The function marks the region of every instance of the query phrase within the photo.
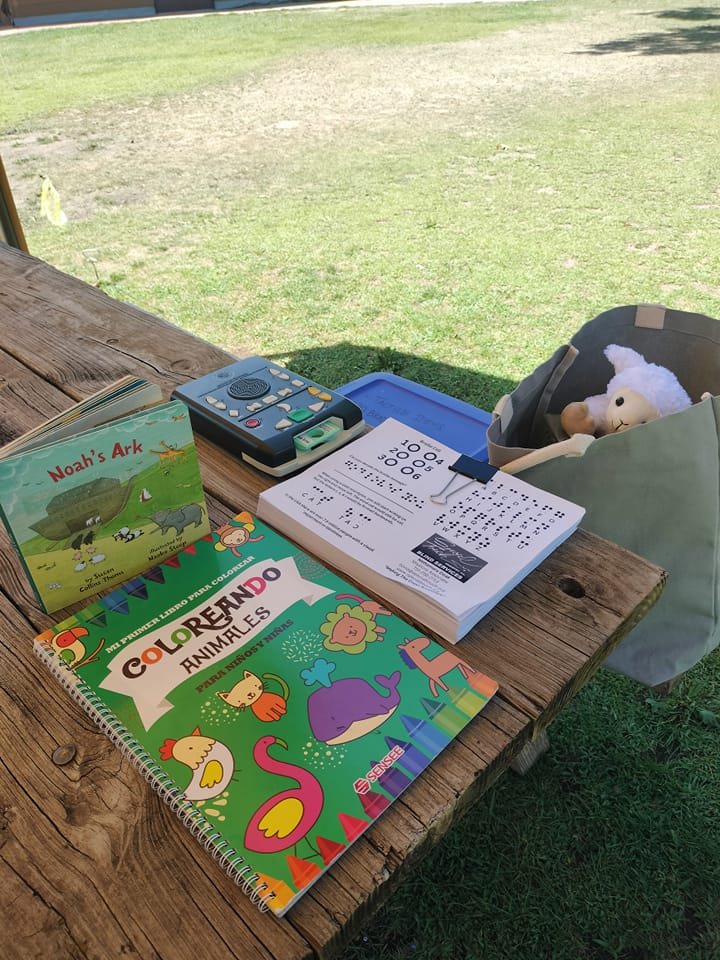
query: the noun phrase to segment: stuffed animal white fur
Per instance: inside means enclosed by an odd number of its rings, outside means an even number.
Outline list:
[[[604,394],[588,397],[585,401],[569,403],[561,413],[561,423],[568,436],[581,433],[598,436],[624,430],[632,426],[683,410],[691,405],[692,401],[673,373],[666,368],[646,361],[643,356],[631,348],[610,344],[603,352],[615,370]]]

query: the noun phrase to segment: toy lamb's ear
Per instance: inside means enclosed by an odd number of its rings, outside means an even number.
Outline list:
[[[647,362],[643,356],[631,348],[620,346],[616,344],[610,344],[605,348],[604,353],[607,358],[614,368],[616,373],[620,372],[631,367],[645,366]]]

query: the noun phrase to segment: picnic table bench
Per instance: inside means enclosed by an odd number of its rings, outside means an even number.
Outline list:
[[[72,611],[49,616],[40,610],[6,534],[0,531],[0,734],[2,745],[0,780],[2,847],[0,886],[5,923],[0,924],[0,955],[7,958],[109,958],[127,956],[168,960],[306,960],[332,957],[361,927],[421,858],[512,763],[520,763],[546,728],[659,596],[666,576],[661,569],[618,546],[579,530],[506,597],[460,644],[463,658],[500,682],[499,693],[398,800],[281,919],[257,911],[127,761],[31,654],[32,638]],[[233,361],[223,350],[0,242],[0,444],[125,374],[134,373],[160,383],[167,397],[175,386]],[[259,492],[273,482],[199,435],[197,445],[211,518],[217,525],[241,509],[254,510]]]

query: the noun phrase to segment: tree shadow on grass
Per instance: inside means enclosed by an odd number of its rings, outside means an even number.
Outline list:
[[[457,398],[490,412],[500,397],[514,389],[516,382],[498,376],[423,358],[392,349],[361,346],[349,343],[340,343],[335,345],[296,350],[282,356],[283,360],[290,369],[330,388],[335,388],[368,374],[388,372]]]
[[[720,7],[716,6],[698,6],[672,10],[660,11],[654,13],[646,14],[648,16],[653,16],[659,19],[700,20],[705,20],[720,19]]]
[[[689,21],[705,21],[693,26],[637,34],[631,37],[607,41],[593,45],[580,52],[591,55],[603,55],[615,53],[633,53],[646,56],[720,52],[720,25],[709,21],[720,21],[720,7],[699,6],[682,9],[661,11],[645,15],[661,19],[673,19]]]

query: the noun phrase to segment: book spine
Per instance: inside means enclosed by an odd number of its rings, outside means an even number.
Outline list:
[[[33,653],[47,666],[51,673],[107,737],[136,768],[162,800],[166,802],[190,832],[223,868],[231,879],[258,908],[261,912],[266,912],[273,895],[265,884],[257,885],[258,875],[246,861],[244,856],[225,841],[222,834],[183,793],[175,782],[142,746],[101,698],[89,687],[83,684],[82,680],[53,650],[49,640],[37,637],[33,645]]]
[[[0,501],[0,518],[17,555],[20,560],[25,572],[28,581],[42,609],[46,612],[51,612],[46,604],[45,599],[41,594],[39,588],[32,575],[23,552],[11,525],[10,520],[3,508]]]

